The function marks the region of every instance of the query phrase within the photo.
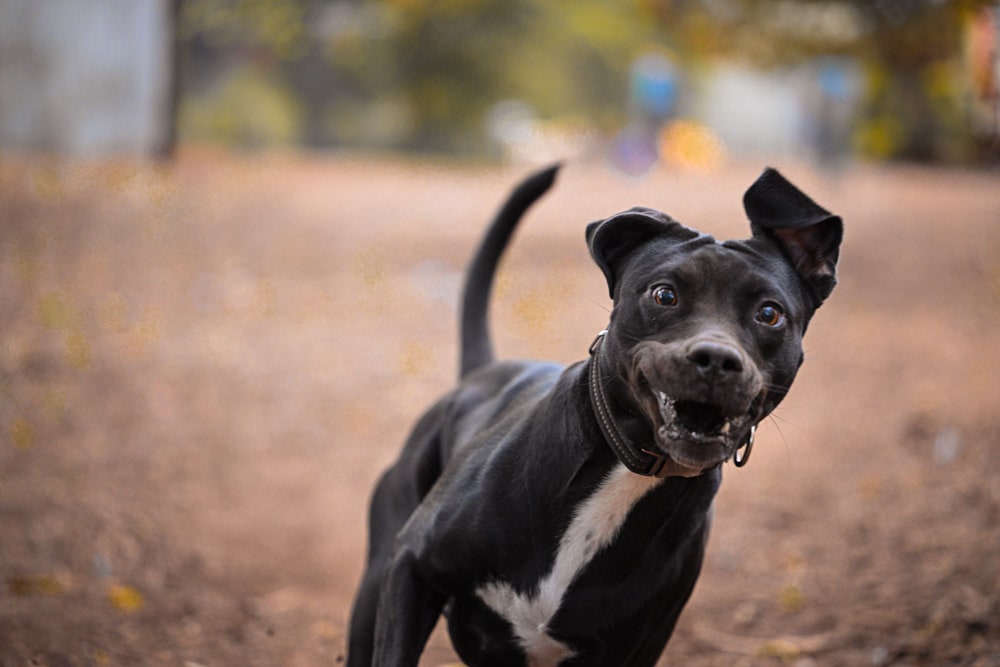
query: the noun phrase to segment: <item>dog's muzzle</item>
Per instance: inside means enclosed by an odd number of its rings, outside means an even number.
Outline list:
[[[716,333],[674,343],[642,342],[633,349],[629,380],[634,399],[652,423],[657,446],[678,461],[687,465],[709,465],[729,459],[749,439],[752,428],[760,417],[764,396],[762,377],[756,367],[735,345]]]
[[[738,467],[745,465],[752,449],[756,426],[761,416],[765,392],[759,372],[732,347],[713,339],[703,339],[681,344],[642,343],[633,350],[628,379],[633,398],[652,426],[652,442],[641,447],[631,443],[615,426],[600,384],[597,355],[606,332],[601,332],[591,346],[591,393],[602,429],[621,460],[634,471],[643,474],[659,474],[650,470],[690,476],[692,470],[698,474],[731,458]]]

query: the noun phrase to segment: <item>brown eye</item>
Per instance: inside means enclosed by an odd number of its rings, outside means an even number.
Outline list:
[[[677,294],[673,287],[668,285],[661,285],[653,288],[652,293],[653,300],[660,306],[675,306],[678,302]]]
[[[781,307],[776,304],[769,303],[764,305],[756,312],[755,319],[760,323],[769,327],[776,327],[780,325],[784,322],[785,317]]]

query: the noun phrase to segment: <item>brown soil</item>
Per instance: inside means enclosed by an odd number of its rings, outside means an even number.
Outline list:
[[[366,496],[419,413],[455,376],[455,300],[461,270],[487,218],[523,169],[467,168],[358,158],[256,157],[188,153],[171,167],[6,158],[0,169],[0,665],[320,665],[342,660],[346,616],[363,561]],[[662,662],[671,665],[1000,665],[1000,181],[994,173],[860,166],[833,178],[791,163],[785,173],[847,222],[840,286],[815,319],[806,341],[807,361],[789,398],[761,432],[748,468],[727,468],[704,572]],[[734,165],[710,174],[661,171],[642,181],[627,180],[599,165],[572,165],[526,223],[502,271],[493,319],[501,355],[572,361],[581,358],[607,316],[606,291],[581,239],[584,223],[635,204],[651,205],[717,236],[745,236],[740,198],[761,165]],[[432,667],[456,662],[438,631],[422,664]]]

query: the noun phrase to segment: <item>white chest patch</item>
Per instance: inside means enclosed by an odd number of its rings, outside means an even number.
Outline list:
[[[548,625],[559,609],[566,591],[585,566],[616,537],[629,512],[644,495],[661,483],[664,479],[634,474],[618,463],[593,494],[577,508],[569,526],[562,536],[551,570],[542,578],[533,594],[517,593],[509,584],[496,581],[488,583],[475,591],[485,604],[509,622],[528,658],[529,667],[554,667],[573,654],[571,648],[548,635]]]

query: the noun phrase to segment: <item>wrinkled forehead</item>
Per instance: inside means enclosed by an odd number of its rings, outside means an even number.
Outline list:
[[[709,234],[702,234],[686,241],[655,240],[637,252],[628,275],[636,278],[638,283],[647,283],[651,280],[665,280],[695,288],[721,290],[738,286],[745,289],[778,291],[790,297],[800,297],[800,284],[795,272],[772,242],[760,239],[719,241]],[[635,284],[634,288],[643,289],[643,285]]]

